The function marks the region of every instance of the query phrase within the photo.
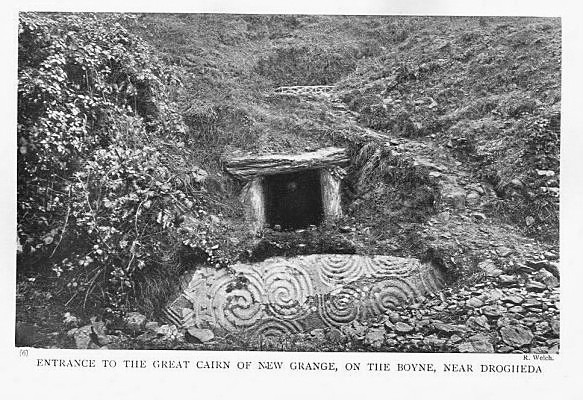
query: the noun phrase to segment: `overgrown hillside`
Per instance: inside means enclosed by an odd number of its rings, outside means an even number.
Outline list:
[[[488,206],[491,215],[510,220],[532,235],[552,241],[558,241],[558,207],[560,116],[560,70],[561,66],[560,23],[557,19],[501,18],[415,18],[405,20],[409,25],[408,34],[396,45],[383,51],[381,55],[359,63],[357,70],[341,81],[342,97],[352,110],[360,113],[359,122],[371,128],[411,138],[423,138],[445,148],[472,171],[473,179],[492,184],[499,198]]]
[[[175,220],[186,211],[207,213],[212,196],[204,196],[200,183],[204,172],[196,167],[197,162],[185,148],[188,141],[187,129],[169,96],[181,80],[176,70],[160,62],[150,46],[121,26],[119,16],[21,14],[19,26],[18,158],[18,265],[20,273],[31,274],[41,272],[57,278],[55,291],[69,304],[95,305],[117,311],[127,308],[130,300],[138,297],[146,301],[164,301],[159,293],[168,293],[181,268],[180,239],[177,234]]]
[[[21,14],[19,29],[18,155],[18,265],[22,276],[48,275],[61,305],[81,307],[93,306],[119,313],[136,307],[137,298],[143,312],[157,312],[176,288],[178,278],[185,269],[202,264],[223,267],[237,260],[257,260],[273,255],[318,252],[338,252],[446,258],[425,235],[441,236],[431,219],[446,209],[442,191],[427,168],[410,156],[442,158],[452,178],[461,170],[467,184],[481,184],[495,192],[484,206],[488,218],[515,227],[464,225],[470,217],[454,215],[445,226],[455,234],[446,244],[457,250],[469,244],[458,241],[480,235],[479,243],[488,243],[488,235],[500,233],[499,242],[520,237],[514,228],[555,246],[558,240],[559,137],[560,111],[560,20],[523,18],[286,16],[156,14],[134,15],[79,14]],[[248,234],[237,194],[238,184],[224,175],[220,156],[240,149],[255,152],[303,151],[329,145],[348,146],[354,159],[344,188],[345,218],[337,224],[298,234],[267,230],[260,238]],[[274,95],[273,88],[286,85],[336,85],[335,100]],[[368,141],[367,134],[391,135],[391,147]]]
[[[262,151],[312,147],[315,141],[328,143],[342,141],[351,129],[319,103],[299,102],[266,95],[266,91],[280,85],[338,84],[342,101],[358,114],[361,125],[380,131],[431,141],[445,148],[473,171],[475,180],[492,184],[500,198],[490,205],[491,215],[511,220],[529,234],[554,242],[558,240],[558,214],[560,95],[560,22],[556,19],[519,18],[413,17],[363,17],[167,15],[147,15],[136,18],[129,26],[153,44],[169,62],[182,66],[189,76],[179,100],[186,122],[200,139],[205,165],[212,164],[228,146]]]

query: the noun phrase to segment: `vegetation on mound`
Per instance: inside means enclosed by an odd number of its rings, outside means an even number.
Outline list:
[[[177,71],[161,63],[149,46],[118,23],[120,16],[28,14],[21,14],[19,25],[18,156],[18,266],[21,274],[51,268],[59,278],[60,294],[70,302],[121,310],[137,297],[154,303],[151,307],[163,305],[164,295],[170,293],[184,262],[182,240],[188,240],[200,260],[215,263],[223,262],[215,251],[210,229],[184,239],[177,228],[185,211],[197,216],[208,226],[212,224],[211,212],[220,212],[225,206],[218,209],[202,183],[206,174],[186,149],[189,145],[188,130],[168,93],[181,82]]]
[[[476,181],[487,181],[495,187],[500,198],[488,206],[492,217],[511,220],[529,233],[552,242],[558,240],[558,207],[555,195],[559,177],[560,72],[560,23],[551,19],[499,18],[356,17],[328,16],[35,14],[22,14],[19,23],[18,154],[18,265],[21,275],[48,269],[55,272],[63,304],[93,306],[117,312],[134,307],[136,298],[147,313],[160,308],[175,289],[182,271],[200,263],[220,267],[237,260],[256,260],[271,256],[318,252],[375,253],[422,257],[427,252],[418,229],[435,210],[437,192],[425,169],[377,144],[366,144],[358,134],[364,129],[338,116],[330,102],[275,94],[271,90],[280,85],[336,84],[343,100],[359,116],[362,126],[438,143],[470,167]],[[343,205],[348,215],[336,224],[297,234],[266,231],[261,239],[247,234],[235,186],[222,171],[221,156],[235,149],[262,152],[303,151],[329,145],[349,146],[354,162],[348,176]]]
[[[529,234],[554,242],[558,241],[558,204],[556,191],[548,187],[558,187],[560,127],[560,22],[555,19],[515,18],[444,18],[402,19],[414,33],[376,57],[362,61],[351,75],[339,82],[343,101],[359,114],[361,123],[376,130],[390,132],[406,137],[423,137],[431,135],[437,143],[449,149],[462,162],[470,166],[476,178],[495,186],[501,200],[490,206],[493,216],[511,220]],[[544,176],[536,170],[553,171]]]
[[[386,17],[347,17],[286,15],[227,15],[147,14],[126,19],[123,24],[153,45],[167,62],[183,68],[183,88],[176,93],[177,103],[197,145],[194,150],[203,167],[213,173],[221,172],[220,155],[234,147],[246,150],[265,152],[297,150],[335,143],[343,143],[351,130],[344,122],[334,117],[329,108],[319,102],[302,101],[284,96],[270,96],[269,92],[277,86],[290,85],[333,84],[353,71],[361,60],[380,54],[381,50],[405,34]]]

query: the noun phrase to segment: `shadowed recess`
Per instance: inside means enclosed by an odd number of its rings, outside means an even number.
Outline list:
[[[301,172],[275,175],[266,177],[266,199],[267,223],[271,225],[279,225],[284,229],[294,229],[306,227],[310,225],[317,225],[321,223],[323,216],[323,210],[319,175],[317,170],[308,170]]]

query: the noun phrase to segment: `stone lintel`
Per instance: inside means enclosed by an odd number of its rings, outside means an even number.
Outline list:
[[[223,158],[226,171],[236,178],[243,180],[249,180],[259,176],[296,172],[309,169],[319,169],[328,167],[341,166],[349,163],[349,157],[345,148],[329,147],[314,151],[296,154],[280,154],[227,156]]]

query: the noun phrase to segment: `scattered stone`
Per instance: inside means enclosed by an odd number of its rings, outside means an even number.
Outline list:
[[[495,305],[490,305],[492,306],[485,306],[481,308],[482,313],[487,316],[493,318],[501,316],[503,312],[507,310],[503,307]]]
[[[386,320],[384,323],[385,329],[389,331],[393,331],[395,327],[393,323],[389,320]]]
[[[391,322],[394,324],[398,322],[402,321],[402,318],[397,312],[390,310],[385,314],[388,316],[390,322]]]
[[[517,284],[518,282],[518,280],[516,276],[512,275],[509,275],[503,274],[499,276],[500,284],[504,286],[512,286]]]
[[[413,331],[414,328],[410,325],[406,323],[402,322],[397,322],[395,325],[395,331],[399,333],[407,333]]]
[[[542,268],[546,268],[549,264],[549,262],[548,261],[543,259],[544,260],[528,260],[526,261],[526,265],[536,270],[538,270]]]
[[[385,338],[385,333],[384,329],[380,328],[372,328],[374,329],[369,329],[365,336],[364,341],[365,344],[370,346],[374,348],[379,348],[383,345]]]
[[[154,333],[160,338],[163,340],[169,340],[178,339],[182,336],[175,325],[168,325],[164,324],[166,325],[161,325]]]
[[[486,316],[482,315],[477,317],[473,316],[469,317],[466,323],[466,324],[470,329],[479,330],[483,330],[487,331],[491,329]]]
[[[539,170],[537,169],[536,171],[538,176],[542,176],[551,177],[555,176],[555,175],[554,171],[550,170]]]
[[[527,328],[523,326],[519,325],[509,325],[500,328],[500,333],[503,341],[508,345],[516,348],[524,346],[529,344],[533,341],[534,337],[531,331]]]
[[[76,349],[88,349],[92,341],[91,335],[92,333],[92,325],[87,325],[77,329],[73,332],[73,336],[75,343]]]
[[[515,295],[510,295],[500,299],[504,302],[507,302],[515,304],[521,304],[524,300],[521,296]]]
[[[560,324],[559,320],[555,319],[554,318],[551,322],[551,327],[553,334],[557,335],[557,337],[560,333]]]
[[[323,341],[325,340],[325,336],[324,329],[319,328],[311,331],[310,334],[318,341]]]
[[[464,327],[459,325],[455,325],[441,322],[433,322],[433,326],[437,331],[448,334],[452,333],[461,332],[465,332],[467,329]]]
[[[187,332],[190,338],[196,339],[198,341],[202,343],[206,343],[214,338],[214,334],[211,330],[207,329],[202,329],[194,327],[192,327],[187,330]]]
[[[481,334],[477,334],[470,337],[467,342],[464,342],[458,345],[458,351],[462,352],[477,353],[494,353],[494,348],[490,341],[490,339],[487,335]]]
[[[559,286],[559,280],[550,272],[547,269],[543,268],[533,275],[534,279],[535,279],[545,284],[546,287],[550,289],[554,288]]]
[[[156,332],[159,328],[160,326],[158,322],[150,321],[145,324],[145,329],[148,331]]]
[[[432,336],[423,339],[423,343],[427,345],[435,347],[440,348],[445,345],[447,341],[446,339],[442,339]]]
[[[466,305],[469,307],[478,308],[483,306],[484,304],[482,300],[481,300],[477,297],[472,297],[466,301]]]
[[[481,262],[477,265],[478,268],[485,272],[487,276],[494,277],[499,276],[504,272],[498,268],[494,263],[492,260],[488,259]]]
[[[550,187],[558,187],[559,185],[559,183],[557,179],[551,179],[547,181],[547,186]]]
[[[524,308],[520,306],[514,306],[510,308],[509,307],[509,311],[515,313],[522,313],[524,312]]]
[[[545,284],[535,281],[530,281],[526,286],[526,290],[532,292],[541,292],[547,289],[547,287]]]
[[[546,267],[544,268],[546,269],[550,272],[558,279],[560,279],[559,267],[559,263],[555,261],[549,261]]]
[[[415,327],[419,329],[422,328],[423,328],[431,324],[431,321],[427,319],[424,319],[420,320],[415,323]]]
[[[104,346],[110,343],[110,338],[106,333],[106,327],[104,322],[100,321],[92,320],[92,334],[93,332],[95,342],[101,346]]]
[[[521,305],[526,308],[539,307],[543,304],[539,301],[533,298],[529,298],[525,300]]]
[[[326,333],[325,337],[327,341],[334,343],[339,343],[343,341],[344,337],[340,331],[341,330],[335,329],[337,328],[333,328],[329,330]]]
[[[357,321],[354,321],[352,324],[343,326],[341,328],[342,332],[345,334],[349,337],[357,339],[363,339],[364,335],[365,335],[366,327]]]
[[[461,341],[462,339],[463,338],[456,334],[455,334],[451,336],[449,340],[452,343],[457,343]]]
[[[66,312],[63,317],[63,323],[68,327],[78,327],[79,323],[80,322],[78,318],[70,313],[71,312]]]
[[[124,320],[125,325],[127,329],[133,333],[139,333],[143,332],[144,327],[147,320],[146,316],[137,312],[130,312],[125,315]]]
[[[478,212],[474,212],[470,215],[477,220],[486,220],[487,218],[485,214]]]
[[[558,259],[558,257],[554,252],[548,251],[543,254],[546,259],[549,260],[554,260]]]
[[[504,316],[497,320],[497,326],[500,327],[504,327],[518,324],[519,323],[517,319]]]
[[[551,327],[548,322],[544,321],[540,321],[542,322],[535,323],[533,324],[535,329],[535,333],[538,335],[545,335],[551,331]],[[524,319],[523,322],[524,324]]]
[[[545,346],[539,346],[531,348],[530,352],[536,354],[548,354],[549,352],[549,348]]]
[[[486,296],[486,302],[490,302],[495,301],[501,299],[504,295],[504,293],[499,289],[495,288],[487,291],[483,294]]]

